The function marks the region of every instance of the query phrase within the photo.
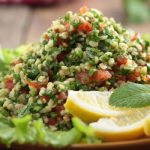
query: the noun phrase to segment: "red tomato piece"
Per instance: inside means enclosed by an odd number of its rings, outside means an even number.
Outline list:
[[[40,96],[40,97],[43,101],[44,98],[46,101],[50,100],[50,96],[46,95],[42,95],[44,96]]]
[[[120,81],[125,81],[126,79],[126,77],[122,75],[116,75],[116,79]]]
[[[48,125],[55,126],[57,124],[57,120],[55,119],[49,118],[48,123]]]
[[[140,73],[136,68],[133,73],[128,75],[128,79],[133,82],[137,81],[137,79],[140,75]]]
[[[138,34],[137,32],[134,36],[133,34],[133,38],[132,36],[130,40],[132,41],[132,42],[136,40],[138,38]]]
[[[77,74],[77,79],[81,82],[79,83],[86,84],[90,83],[91,79],[90,81],[90,76],[88,72],[89,71],[82,71],[78,73]]]
[[[147,77],[143,77],[143,81],[148,82],[146,83],[150,84],[150,75],[145,76]]]
[[[64,58],[70,53],[67,51],[62,51],[61,53],[57,55],[57,61],[59,62],[64,60]]]
[[[21,93],[25,94],[29,94],[29,91],[24,89],[21,89]]]
[[[36,88],[34,89],[39,90],[43,87],[46,87],[46,83],[44,84],[45,83],[36,82],[32,81],[34,82],[27,81],[27,84],[31,87]]]
[[[83,21],[81,25],[78,26],[78,31],[86,32],[87,33],[92,31],[92,24],[89,23],[85,21]]]
[[[10,65],[12,66],[16,66],[14,65],[18,64],[22,62],[21,59],[16,59],[12,61]]]
[[[134,74],[129,74],[128,76],[128,80],[134,82],[138,79],[137,78]]]
[[[48,34],[45,34],[44,37],[45,40],[49,41],[50,38]]]
[[[112,77],[112,76],[109,71],[105,70],[99,70],[97,71],[93,74],[92,79],[94,81],[100,82],[101,81],[106,81]]]
[[[147,55],[147,61],[149,61],[150,63],[150,55]]]
[[[6,79],[4,82],[6,88],[10,91],[14,88],[13,78],[8,78],[10,79]]]
[[[134,70],[134,74],[137,78],[138,77],[140,76],[140,72],[136,69]]]
[[[62,38],[57,38],[57,45],[60,46],[67,47],[69,45],[67,44],[68,42],[67,38],[66,40],[60,39]]]
[[[67,98],[67,94],[64,92],[62,92],[58,94],[57,97],[59,100],[66,100]]]
[[[104,24],[100,24],[100,26],[99,26],[102,31],[106,26],[105,24]]]
[[[85,7],[81,7],[80,10],[80,14],[83,14],[89,11],[88,7],[84,6]]]
[[[63,105],[59,105],[61,106],[56,106],[54,109],[54,111],[58,113],[59,115],[61,112],[62,111],[65,109]]]
[[[125,65],[127,62],[127,58],[125,57],[118,57],[117,60],[117,64],[118,66]]]
[[[65,25],[66,29],[66,31],[69,31],[70,27],[70,23],[66,23]]]

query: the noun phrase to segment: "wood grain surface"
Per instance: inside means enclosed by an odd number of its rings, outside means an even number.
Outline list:
[[[68,2],[57,4],[59,5],[39,7],[41,6],[35,7],[30,7],[26,5],[1,5],[0,8],[0,44],[3,48],[7,47],[8,48],[14,48],[21,44],[23,44],[35,42],[39,41],[40,36],[50,25],[52,21],[63,15],[66,11],[71,10],[76,13],[79,9],[79,8],[85,5],[89,7],[97,8],[97,9],[101,10],[104,14],[105,15],[109,17],[114,17],[117,21],[122,23],[129,28],[131,28],[138,32],[142,33],[140,34],[146,33],[150,33],[150,22],[144,23],[146,24],[132,25],[126,25],[125,22],[126,18],[124,12],[123,5],[123,1],[121,0],[68,0]]]

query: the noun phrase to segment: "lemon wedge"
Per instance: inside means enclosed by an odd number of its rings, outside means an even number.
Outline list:
[[[150,116],[146,118],[144,124],[144,132],[146,136],[150,137]]]
[[[68,93],[68,97],[65,105],[65,109],[74,116],[76,116],[86,122],[90,122],[97,121],[99,118],[104,117],[109,117],[116,116],[127,113],[128,111],[128,109],[118,109],[114,108],[109,105],[109,98],[111,94],[111,92],[105,91],[106,92],[92,91],[69,91]]]
[[[147,119],[150,113],[150,107],[144,107],[146,108],[132,109],[126,114],[115,117],[105,118],[100,119],[96,122],[90,124],[90,126],[94,129],[97,136],[102,138],[106,141],[116,141],[131,140],[136,139],[141,137],[147,133],[150,137],[150,126],[149,128],[150,122],[150,118],[148,121]]]

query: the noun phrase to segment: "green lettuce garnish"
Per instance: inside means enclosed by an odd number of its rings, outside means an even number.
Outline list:
[[[23,54],[28,50],[31,45],[30,44],[28,45],[24,45],[17,47],[19,48],[13,49],[6,49],[8,48],[4,49],[1,49],[0,52],[0,71],[4,71],[3,72],[7,70],[9,66],[9,65],[12,61],[13,60]]]
[[[73,126],[77,129],[82,133],[82,140],[81,138],[82,143],[89,143],[87,144],[96,143],[102,143],[102,139],[100,139],[95,136],[94,129],[88,125],[86,124],[78,118],[77,117],[73,117],[72,122],[73,122]]]
[[[143,39],[150,42],[150,34],[143,34],[142,37]]]
[[[51,131],[48,127],[44,125],[42,119],[40,119],[32,121],[32,117],[29,115],[26,116],[21,118],[16,118],[8,119],[4,116],[0,116],[1,121],[0,124],[0,142],[5,144],[8,146],[12,146],[10,145],[14,143],[23,144],[29,143],[32,144],[37,144],[45,146],[49,146],[48,145],[59,148],[68,146],[79,142],[90,143],[97,143],[97,142],[101,143],[101,140],[95,137],[93,130],[93,129],[84,123],[78,118],[73,118],[73,123],[74,127],[71,130],[67,131]]]

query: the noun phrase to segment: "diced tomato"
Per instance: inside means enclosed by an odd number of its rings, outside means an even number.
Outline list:
[[[138,38],[138,34],[137,32],[134,36],[133,34],[133,38],[132,36],[130,40],[132,41],[132,42],[136,40]]]
[[[59,100],[66,100],[67,98],[67,94],[64,92],[62,92],[58,94],[57,97]]]
[[[46,81],[45,79],[45,83],[46,85],[49,81],[49,77],[47,77]]]
[[[102,31],[106,26],[105,24],[100,24],[99,26]]]
[[[27,83],[30,87],[35,88],[38,92],[42,87],[46,87],[46,82],[45,84],[43,83],[37,82],[31,81],[33,82],[27,81]]]
[[[77,79],[81,82],[79,83],[86,84],[90,83],[91,79],[90,80],[90,76],[88,72],[88,71],[82,71],[78,73],[77,74]]]
[[[54,111],[58,113],[59,115],[61,112],[62,111],[65,109],[63,105],[59,105],[61,106],[56,106],[54,109]]]
[[[44,98],[46,101],[50,100],[50,96],[46,95],[42,96],[39,97],[43,100]]]
[[[128,80],[134,82],[138,79],[137,78],[135,75],[131,74],[128,75]]]
[[[119,80],[116,82],[120,85],[122,85],[126,82],[125,81]]]
[[[142,79],[143,81],[148,83],[149,85],[150,83],[150,75],[146,75],[148,76],[143,76]]]
[[[66,31],[69,31],[70,27],[70,23],[67,22],[65,25],[66,29]]]
[[[150,63],[150,55],[147,55],[147,61],[149,61]]]
[[[64,60],[64,58],[70,53],[67,51],[62,51],[61,53],[57,55],[57,61],[59,62]]]
[[[11,66],[13,66],[22,62],[21,59],[16,59],[11,62]]]
[[[126,76],[120,75],[116,75],[116,79],[120,81],[125,81],[126,80]]]
[[[62,46],[66,48],[68,45],[66,42],[62,42]]]
[[[109,71],[105,70],[99,70],[95,72],[92,77],[92,80],[99,82],[100,82],[103,81],[101,82],[106,81],[112,77],[112,76]]]
[[[10,79],[6,79],[4,82],[6,88],[10,91],[14,88],[13,78],[8,78]]]
[[[88,7],[84,6],[85,7],[81,7],[80,10],[80,14],[83,14],[89,11]]]
[[[48,41],[50,38],[48,34],[45,34],[44,37],[44,39]]]
[[[133,82],[137,81],[137,80],[140,75],[140,73],[136,68],[133,73],[128,75],[128,79]]]
[[[134,70],[134,74],[137,78],[138,77],[140,76],[140,72],[136,69]]]
[[[48,121],[48,125],[55,126],[57,124],[57,120],[52,118],[49,118]]]
[[[69,45],[67,43],[69,42],[66,40],[60,39],[62,38],[58,38],[57,41],[57,45],[60,46],[67,47]]]
[[[21,89],[21,93],[25,94],[29,94],[29,91],[24,89]]]
[[[92,24],[89,23],[85,21],[83,21],[81,25],[78,26],[78,31],[87,32],[85,33],[91,32],[93,28],[92,29]]]
[[[118,66],[125,65],[127,62],[127,58],[125,57],[118,57],[117,60],[117,64]]]

